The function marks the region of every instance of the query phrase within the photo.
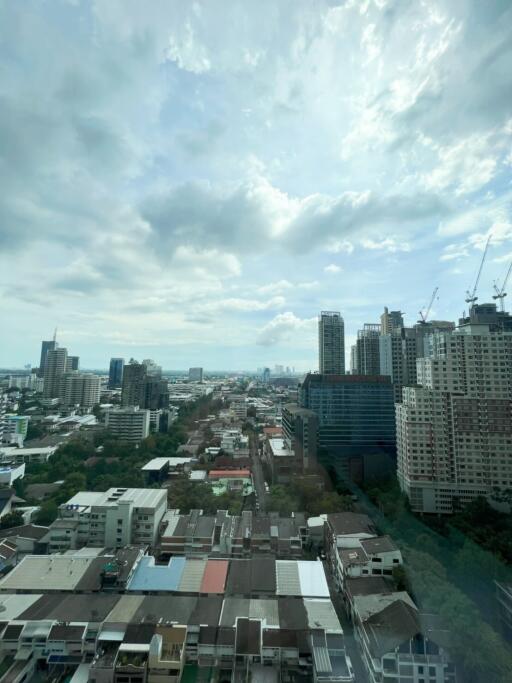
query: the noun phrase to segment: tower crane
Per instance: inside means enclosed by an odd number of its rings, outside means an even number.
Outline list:
[[[420,319],[418,322],[420,324],[424,324],[427,322],[429,314],[430,314],[431,308],[435,299],[439,288],[437,287],[436,286],[433,292],[429,303],[424,313],[422,310],[419,311]]]
[[[510,274],[512,270],[512,262],[511,262],[508,269],[504,280],[500,289],[495,282],[494,283],[494,289],[496,293],[493,297],[494,300],[500,299],[500,309],[503,313],[504,309],[504,298],[507,294],[505,290]]]
[[[488,250],[489,244],[491,240],[491,235],[489,235],[485,247],[482,257],[474,286],[471,292],[468,290],[466,293],[466,297],[465,301],[473,306],[477,299],[476,293],[480,277]]]

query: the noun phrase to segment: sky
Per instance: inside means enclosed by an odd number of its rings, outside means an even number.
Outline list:
[[[57,326],[59,341],[88,368],[106,368],[110,356],[153,358],[167,369],[205,368],[238,370],[285,364],[302,371],[317,368],[317,316],[320,310],[340,310],[345,320],[347,350],[364,322],[378,322],[384,306],[404,311],[407,324],[413,324],[438,286],[432,318],[456,320],[466,307],[466,290],[472,289],[487,236],[493,236],[479,286],[479,302],[491,300],[494,281],[502,282],[512,256],[512,5],[509,0],[203,0],[22,0],[0,0],[0,367],[37,365],[41,339],[51,338]]]

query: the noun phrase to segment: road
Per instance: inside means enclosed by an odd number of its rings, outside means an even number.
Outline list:
[[[261,511],[265,511],[265,502],[266,498],[265,487],[265,480],[262,465],[260,458],[258,446],[258,435],[252,431],[250,434],[250,448],[251,466],[254,485]]]

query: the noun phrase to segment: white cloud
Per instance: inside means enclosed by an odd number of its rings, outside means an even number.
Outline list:
[[[438,161],[433,170],[423,176],[423,181],[428,189],[443,190],[454,187],[456,195],[460,195],[470,193],[480,189],[491,181],[496,172],[498,160],[498,153],[492,149],[489,143],[489,137],[476,134],[450,145],[436,147]]]
[[[411,249],[410,245],[406,242],[400,242],[397,238],[392,237],[388,238],[385,238],[381,240],[376,240],[369,238],[362,239],[360,243],[363,248],[371,250],[381,250],[393,253],[398,252],[409,252]]]
[[[316,318],[306,319],[301,319],[291,312],[284,312],[276,316],[263,327],[259,332],[256,341],[257,344],[263,346],[273,346],[282,343],[293,343],[294,346],[313,346],[315,339],[315,332],[317,323]]]
[[[341,272],[342,268],[339,266],[332,263],[324,267],[324,272],[331,274],[336,274]]]

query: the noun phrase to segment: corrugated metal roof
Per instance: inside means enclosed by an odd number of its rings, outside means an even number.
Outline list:
[[[200,588],[200,593],[224,593],[227,574],[229,566],[229,560],[223,560],[209,559],[204,572]]]
[[[342,629],[334,608],[332,602],[327,599],[305,599],[304,604],[308,618],[308,626],[312,629],[323,629],[327,631],[342,633]]]
[[[301,595],[301,585],[297,563],[296,561],[288,560],[278,560],[276,563],[277,595]]]
[[[179,592],[199,592],[201,585],[207,562],[207,559],[187,559],[182,573],[178,588]]]
[[[232,627],[235,625],[237,617],[249,617],[251,600],[247,598],[239,598],[229,597],[224,600],[220,620],[220,625],[224,627]]]
[[[312,645],[313,655],[316,672],[324,674],[327,673],[332,673],[332,668],[327,647],[325,633],[321,632],[312,633]]]
[[[297,563],[298,572],[300,580],[301,595],[305,597],[322,597],[329,598],[330,596],[328,585],[326,579],[323,565],[321,561],[311,561],[299,560]]]
[[[265,627],[279,627],[279,618],[278,603],[276,599],[250,599],[249,616],[252,619],[260,619],[263,623]]]

